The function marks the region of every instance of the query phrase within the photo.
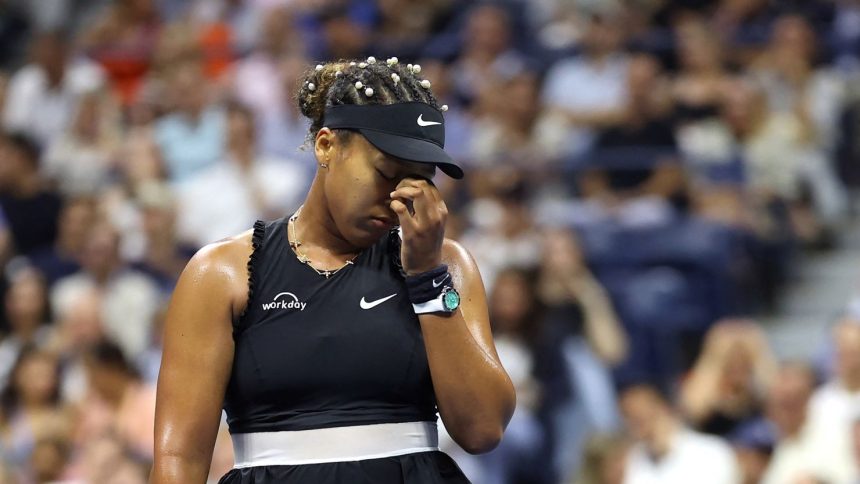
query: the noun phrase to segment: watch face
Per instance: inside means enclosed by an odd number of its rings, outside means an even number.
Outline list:
[[[443,304],[447,310],[452,311],[458,308],[460,304],[460,297],[458,293],[455,289],[452,288],[445,292],[443,299]]]

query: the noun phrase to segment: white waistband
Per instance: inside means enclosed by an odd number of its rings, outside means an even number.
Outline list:
[[[248,433],[231,435],[234,449],[234,468],[276,465],[296,465],[351,461],[388,457],[414,453],[438,450],[438,437],[436,422],[407,422],[403,423],[380,424],[293,431]]]

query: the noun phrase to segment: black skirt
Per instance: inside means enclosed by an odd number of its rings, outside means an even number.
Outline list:
[[[345,462],[300,465],[266,466],[232,469],[219,480],[219,484],[414,484],[471,484],[453,460],[445,453],[438,451],[431,451],[384,458]]]

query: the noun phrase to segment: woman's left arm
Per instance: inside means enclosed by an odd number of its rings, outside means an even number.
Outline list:
[[[423,314],[419,315],[440,415],[449,433],[464,450],[474,454],[488,452],[498,444],[514,410],[516,399],[513,384],[501,364],[493,342],[484,287],[476,264],[466,249],[450,239],[445,239],[442,249],[442,262],[447,264],[455,287],[461,295],[461,305],[451,315]]]
[[[444,231],[447,209],[436,187],[426,180],[404,179],[391,194],[391,208],[399,217],[403,240],[401,252],[403,267],[407,274],[414,275],[433,269],[441,263],[447,264],[454,286],[462,297],[459,307],[450,314],[425,313],[418,316],[422,331],[439,412],[448,432],[463,449],[474,454],[488,452],[497,446],[516,406],[515,390],[509,377],[499,361],[491,333],[485,292],[479,271],[473,258],[461,245],[444,237]]]

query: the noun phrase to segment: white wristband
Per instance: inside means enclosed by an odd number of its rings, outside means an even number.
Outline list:
[[[428,301],[423,303],[413,304],[414,311],[416,315],[420,314],[431,313],[439,313],[446,312],[442,300],[441,296]]]

